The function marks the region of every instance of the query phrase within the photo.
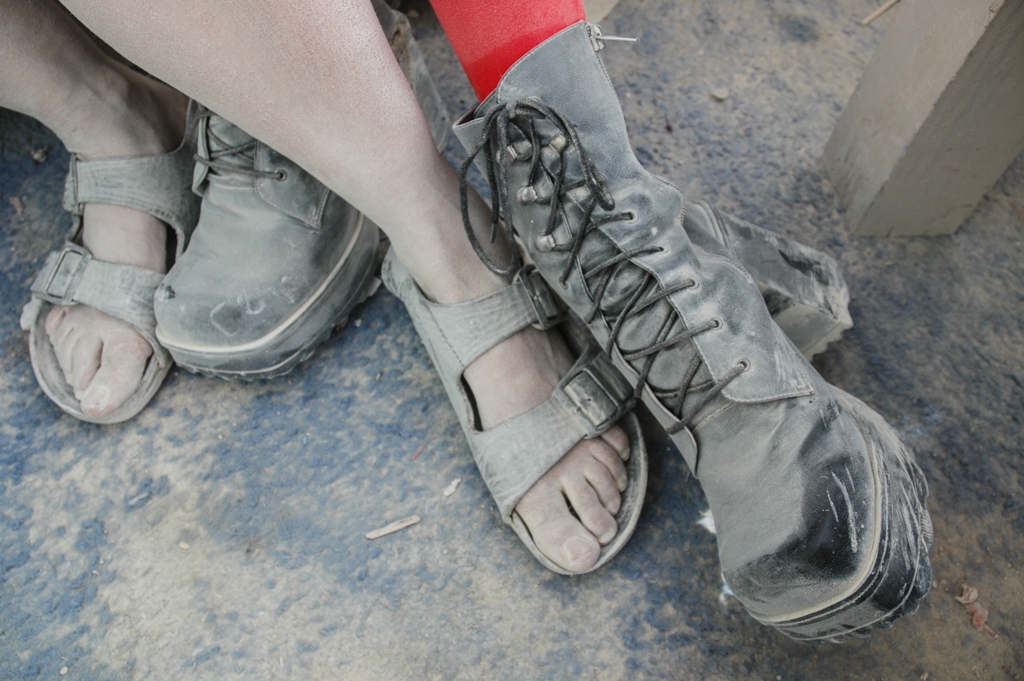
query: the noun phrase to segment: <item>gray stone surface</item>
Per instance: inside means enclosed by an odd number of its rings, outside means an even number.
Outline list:
[[[838,201],[819,162],[823,146],[888,18],[864,28],[857,21],[875,6],[870,0],[622,0],[603,25],[607,34],[641,36],[637,46],[611,45],[604,54],[640,159],[684,188],[745,219],[824,250],[839,260],[851,290],[854,328],[815,361],[826,378],[878,408],[915,448],[931,485],[936,587],[916,615],[886,631],[839,646],[797,644],[753,622],[734,601],[721,597],[714,540],[697,522],[706,502],[675,450],[650,428],[651,478],[646,507],[633,541],[609,567],[582,578],[563,578],[543,570],[501,522],[475,470],[453,413],[400,304],[383,291],[357,310],[351,323],[294,373],[276,381],[245,386],[174,372],[149,408],[128,425],[102,427],[76,422],[49,403],[35,384],[17,317],[38,264],[70,222],[59,206],[66,154],[51,134],[21,117],[0,111],[0,537],[0,679],[766,679],[1020,679],[1024,668],[1024,497],[1021,424],[1024,404],[1024,158],[1016,161],[954,237],[879,241],[852,237],[842,223]],[[453,114],[473,103],[471,93],[426,3],[406,3],[425,55]],[[976,631],[953,596],[964,579],[978,588],[998,639]],[[423,521],[399,533],[370,542],[363,533],[416,512]],[[441,493],[455,477],[464,481],[450,498]],[[708,94],[721,86],[731,91],[723,102]],[[462,155],[453,137],[447,151],[454,161]]]

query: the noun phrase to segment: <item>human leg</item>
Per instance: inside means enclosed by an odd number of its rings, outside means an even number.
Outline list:
[[[6,65],[0,74],[0,105],[33,116],[52,129],[71,151],[88,160],[161,154],[177,147],[183,135],[187,98],[172,89],[136,73],[104,55],[60,7],[48,1],[1,0],[0,9],[5,18],[0,28],[0,59]],[[138,388],[154,348],[127,324],[87,305],[55,306],[46,319],[46,328],[64,376],[87,417],[104,418],[120,407]],[[88,203],[83,208],[81,242],[99,260],[163,272],[166,266],[166,225],[152,215],[119,205]]]
[[[459,303],[504,289],[509,280],[484,268],[460,231],[461,215],[456,174],[436,151],[414,97],[392,54],[368,1],[311,0],[300,10],[273,2],[230,1],[213,5],[193,0],[141,6],[137,3],[68,1],[64,3],[95,32],[136,63],[173,84],[301,165],[385,230],[396,253],[425,292],[438,303]],[[616,533],[613,515],[620,502],[617,491],[624,486],[622,460],[628,453],[626,434],[614,427],[599,438],[581,441],[519,501],[518,510],[545,553],[571,572],[586,571],[597,559],[600,543]],[[553,335],[528,327],[477,358],[465,371],[484,429],[502,423],[548,399],[572,359]],[[485,203],[471,192],[469,211],[483,223],[491,213]],[[596,471],[601,480],[591,483],[585,471]],[[571,514],[564,498],[568,497],[580,521]],[[495,258],[509,257],[498,249]]]

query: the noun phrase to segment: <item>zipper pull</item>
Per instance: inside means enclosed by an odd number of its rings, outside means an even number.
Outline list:
[[[599,25],[593,23],[587,22],[588,34],[593,48],[596,53],[603,50],[607,41],[630,42],[637,42],[639,38],[631,37],[605,36]]]

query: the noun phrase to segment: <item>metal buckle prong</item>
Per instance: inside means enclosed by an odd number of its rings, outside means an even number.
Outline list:
[[[547,330],[557,325],[562,319],[563,313],[557,304],[545,280],[533,265],[526,265],[520,273],[519,278],[537,314],[537,321],[533,323],[534,327],[540,330]]]
[[[562,390],[588,424],[588,437],[596,437],[616,423],[633,405],[632,395],[628,384],[595,347],[589,360],[580,365],[574,375],[566,380]]]
[[[32,292],[44,300],[55,305],[68,305],[74,302],[73,298],[87,266],[92,257],[88,250],[74,243],[66,243],[61,251],[50,254],[44,269],[32,287]]]

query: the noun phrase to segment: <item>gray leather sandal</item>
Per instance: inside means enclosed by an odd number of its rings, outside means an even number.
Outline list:
[[[481,299],[455,305],[441,305],[429,302],[391,250],[384,259],[382,275],[385,286],[404,303],[441,379],[466,435],[479,470],[497,504],[503,520],[510,525],[530,551],[545,567],[560,574],[572,575],[542,554],[515,508],[524,494],[581,439],[595,438],[617,423],[628,434],[632,453],[626,465],[629,482],[617,515],[618,533],[610,543],[602,547],[600,559],[588,572],[600,568],[621,550],[636,528],[647,485],[647,454],[636,416],[631,413],[631,389],[596,345],[564,323],[560,328],[579,359],[563,378],[548,401],[493,428],[480,431],[472,400],[462,379],[463,370],[484,352],[531,324],[543,330],[558,325],[563,316],[540,276],[529,267],[521,271],[511,286]]]
[[[86,248],[80,245],[84,204],[97,203],[120,205],[151,214],[169,225],[175,235],[175,255],[180,256],[198,219],[199,199],[191,191],[197,107],[193,102],[189,107],[184,139],[177,149],[161,155],[84,160],[72,154],[64,194],[64,207],[73,214],[72,228],[62,249],[49,254],[43,267],[31,286],[32,298],[22,311],[21,327],[29,333],[30,356],[36,379],[46,395],[67,413],[81,420],[101,424],[120,423],[133,417],[151,400],[173,364],[170,356],[156,339],[153,296],[164,275],[147,269],[95,260]],[[46,316],[54,306],[79,304],[90,306],[127,323],[149,342],[153,350],[139,387],[121,406],[106,416],[97,418],[84,413],[72,387],[67,384],[45,328]]]

